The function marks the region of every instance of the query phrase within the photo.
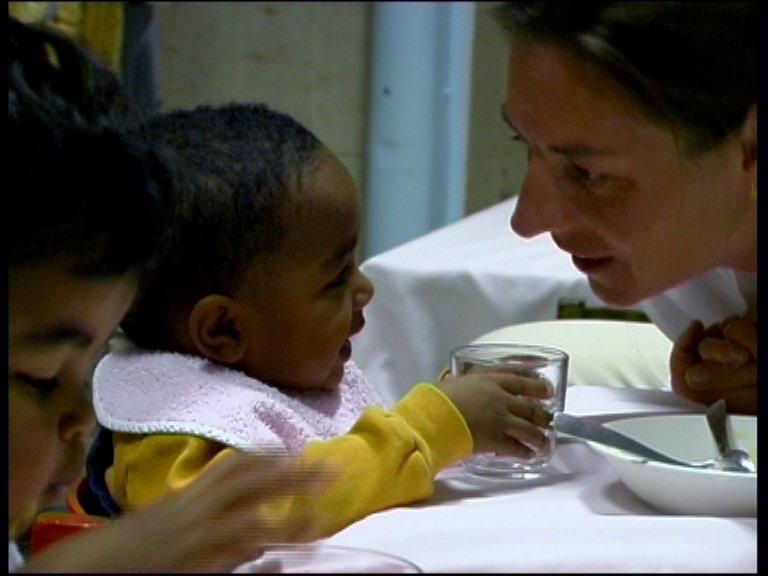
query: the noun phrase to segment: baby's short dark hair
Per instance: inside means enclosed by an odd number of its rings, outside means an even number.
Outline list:
[[[169,237],[166,251],[140,292],[133,307],[122,324],[123,330],[137,345],[151,349],[174,349],[178,338],[177,330],[185,330],[189,313],[199,299],[210,294],[232,295],[242,281],[244,273],[254,264],[262,265],[268,274],[270,259],[276,255],[291,232],[290,196],[302,192],[302,179],[310,175],[323,144],[308,129],[288,115],[271,109],[263,104],[232,103],[224,106],[205,106],[165,113],[150,121],[150,133],[172,175],[175,205],[168,217]]]

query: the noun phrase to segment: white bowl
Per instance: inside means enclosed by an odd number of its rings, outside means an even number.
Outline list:
[[[358,574],[365,573],[422,573],[421,568],[408,560],[391,554],[369,549],[332,545],[317,542],[304,544],[270,544],[258,559],[239,566],[233,572],[238,573],[316,573],[325,574],[348,573]]]
[[[629,453],[588,441],[591,448],[607,458],[624,483],[640,498],[660,510],[674,514],[725,516],[757,516],[757,473],[745,473],[689,468],[649,461]],[[703,414],[678,414],[674,415],[645,416],[617,419],[604,424],[609,427],[626,434],[670,456],[693,461],[716,457],[717,449]],[[757,465],[757,417],[733,415],[729,417],[734,446],[747,450]]]

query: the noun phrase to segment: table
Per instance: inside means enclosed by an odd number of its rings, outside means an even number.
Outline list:
[[[376,293],[364,312],[367,322],[364,330],[353,338],[353,359],[380,390],[388,402],[395,402],[417,381],[432,381],[447,364],[450,349],[473,340],[489,331],[512,324],[558,318],[558,306],[563,299],[579,301],[593,307],[605,307],[592,293],[585,276],[573,266],[569,255],[561,251],[546,233],[527,240],[516,235],[508,225],[518,198],[514,197],[371,258],[361,265],[361,269],[372,280]]]
[[[577,440],[563,438],[558,441],[548,478],[521,486],[503,480],[477,479],[464,475],[458,465],[442,471],[436,478],[434,495],[424,502],[374,513],[325,540],[332,544],[370,548],[401,556],[419,565],[424,572],[493,572],[560,573],[757,572],[757,519],[666,515],[647,505],[626,488],[605,459]],[[663,390],[622,389],[593,386],[576,386],[569,389],[565,407],[569,412],[606,420],[621,414],[676,412],[701,412],[702,408]]]

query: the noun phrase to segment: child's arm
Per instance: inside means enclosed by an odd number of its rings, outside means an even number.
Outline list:
[[[224,572],[256,557],[264,545],[279,540],[283,534],[271,533],[271,522],[266,522],[257,511],[257,505],[264,499],[299,491],[305,494],[311,491],[319,492],[336,472],[328,467],[310,469],[284,457],[231,454],[217,459],[217,464],[189,485],[188,489],[162,498],[144,510],[126,513],[108,526],[85,531],[52,545],[30,559],[22,570],[32,572],[119,572],[182,572],[201,571]],[[312,540],[318,537],[314,520],[311,516],[297,514],[293,519],[298,523],[293,532],[294,539]]]

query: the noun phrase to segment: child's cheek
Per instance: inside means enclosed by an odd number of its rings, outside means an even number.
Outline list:
[[[26,531],[31,525],[37,512],[37,500],[31,502],[27,505],[12,518],[9,518],[9,540],[14,540],[26,532]]]

